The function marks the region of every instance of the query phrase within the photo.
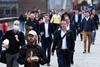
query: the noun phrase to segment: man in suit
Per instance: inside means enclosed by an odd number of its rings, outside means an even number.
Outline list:
[[[60,25],[61,27],[61,29],[56,31],[54,34],[54,38],[52,50],[52,55],[54,55],[55,48],[56,50],[58,63],[58,67],[71,67],[71,54],[74,50],[74,42],[73,38],[72,33],[71,31],[68,31],[66,27],[68,26],[68,22],[67,24],[65,20],[62,20]]]
[[[38,35],[39,25],[39,24],[37,20],[36,19],[35,13],[31,13],[30,16],[31,17],[27,20],[25,26],[26,24],[26,34],[25,32],[26,36],[25,34],[26,38],[27,40],[27,35],[30,30],[35,30],[37,33]]]
[[[78,26],[80,22],[81,18],[81,15],[80,15],[78,10],[75,10],[75,12],[72,18],[72,20],[76,27],[77,35],[78,33]]]
[[[44,19],[45,17],[45,22],[40,25],[40,33],[42,46],[44,48],[45,52],[45,54],[47,50],[47,54],[46,54],[48,61],[47,66],[50,66],[50,61],[51,49],[52,39],[53,29],[52,25],[49,21],[50,19],[48,14],[45,14]]]
[[[76,41],[76,28],[74,24],[71,22],[71,19],[70,17],[69,14],[65,16],[64,17],[65,20],[68,23],[67,30],[71,31],[72,32],[72,35],[74,40],[74,45],[75,45],[75,41]],[[73,56],[74,57],[74,52],[71,54],[71,64],[74,64]],[[74,47],[75,48],[75,47]],[[75,49],[74,50],[75,50]]]

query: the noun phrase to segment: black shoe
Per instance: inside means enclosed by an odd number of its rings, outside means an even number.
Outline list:
[[[88,53],[90,53],[90,50],[88,50]]]
[[[51,66],[48,62],[47,65],[47,66]]]
[[[84,50],[83,53],[86,53],[86,50]]]
[[[71,64],[74,65],[74,63],[75,62],[71,61]]]

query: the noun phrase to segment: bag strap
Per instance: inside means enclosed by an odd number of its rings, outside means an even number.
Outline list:
[[[59,46],[58,44],[59,47],[60,43],[64,37],[65,37],[68,32],[67,30],[66,32],[63,36],[63,38],[62,36],[59,42]]]
[[[68,32],[67,30],[66,32],[63,36],[62,38],[61,36],[61,40],[65,37]]]

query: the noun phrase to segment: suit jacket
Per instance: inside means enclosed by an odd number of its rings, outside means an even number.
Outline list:
[[[40,28],[39,29],[41,37],[43,40],[45,37],[45,23],[41,23],[43,24],[40,24]],[[53,29],[52,25],[53,24],[49,23],[48,28],[48,33],[50,38],[52,39]]]
[[[56,31],[54,35],[54,39],[53,44],[52,51],[53,53],[55,49],[56,49],[60,50],[61,48],[62,43],[61,36],[61,30],[57,31]],[[74,50],[74,42],[73,38],[72,33],[71,31],[67,31],[66,38],[67,45],[69,52],[73,52]]]
[[[81,15],[79,13],[78,16],[78,22],[77,23],[80,23],[81,19]],[[72,20],[75,24],[76,22],[75,21],[75,15],[77,14],[74,14],[72,18]]]
[[[71,23],[70,24],[70,29],[69,29],[72,33],[72,35],[75,42],[76,39],[76,29],[75,24]]]
[[[31,26],[33,31],[34,30],[38,33],[36,34],[40,34],[38,32],[39,28],[39,24],[37,20],[35,19],[32,21],[30,18],[26,23],[26,30],[31,30],[27,27]]]

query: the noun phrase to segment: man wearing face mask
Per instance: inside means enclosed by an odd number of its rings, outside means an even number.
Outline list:
[[[25,41],[24,34],[23,33],[19,31],[19,24],[20,24],[19,20],[15,20],[14,22],[13,29],[8,31],[8,33],[7,31],[3,37],[3,40],[8,39],[9,40],[9,44],[5,44],[7,45],[3,44],[4,49],[5,47],[7,52],[6,55],[7,60],[6,58],[7,63],[7,67],[19,67],[17,61],[16,61],[18,57],[20,46],[21,46],[25,45]]]

